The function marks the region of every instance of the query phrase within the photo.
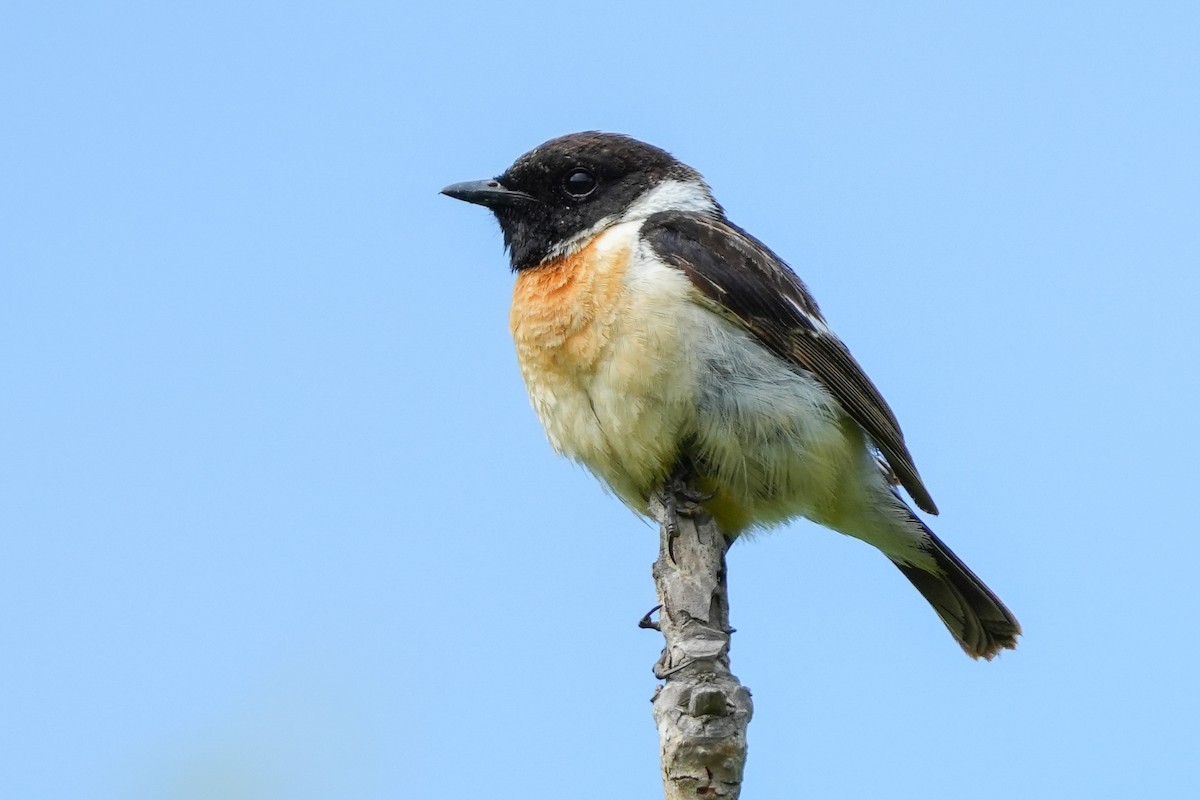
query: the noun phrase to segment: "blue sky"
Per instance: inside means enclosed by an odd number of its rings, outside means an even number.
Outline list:
[[[986,665],[967,660],[900,574],[869,548],[802,522],[734,548],[730,557],[735,672],[755,693],[745,797],[1175,797],[1200,782],[1195,485],[1200,217],[1199,15],[1191,4],[789,4],[209,3],[8,4],[0,15],[0,350],[0,636],[0,797],[28,798],[656,797],[660,786],[649,700],[660,641],[635,625],[651,604],[656,533],[547,447],[520,383],[505,320],[511,283],[497,228],[484,212],[437,195],[443,184],[498,174],[516,156],[549,137],[580,129],[620,130],[664,147],[705,173],[730,215],[792,263],[898,414],[942,515],[931,524],[1011,605],[1027,630],[1020,649]]]

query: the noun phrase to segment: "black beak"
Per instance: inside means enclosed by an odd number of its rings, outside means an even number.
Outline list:
[[[537,201],[534,197],[526,193],[508,189],[496,180],[471,181],[453,184],[442,189],[441,193],[452,198],[487,207],[507,206]]]

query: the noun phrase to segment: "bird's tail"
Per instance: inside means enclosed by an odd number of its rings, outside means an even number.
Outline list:
[[[938,571],[934,572],[894,560],[897,566],[932,606],[946,626],[967,654],[974,658],[991,659],[1003,649],[1014,649],[1021,630],[1018,621],[993,592],[934,534],[923,525],[928,536],[925,547],[934,560]]]

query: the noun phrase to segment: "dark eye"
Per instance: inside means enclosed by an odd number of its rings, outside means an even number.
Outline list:
[[[591,172],[583,168],[575,168],[566,174],[563,180],[563,188],[572,198],[581,199],[591,194],[597,188],[597,181]]]

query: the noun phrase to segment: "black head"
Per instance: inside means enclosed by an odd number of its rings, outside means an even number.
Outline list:
[[[505,172],[493,180],[455,184],[442,190],[448,196],[489,207],[500,223],[514,270],[529,268],[567,252],[607,226],[666,210],[687,210],[721,214],[700,174],[659,148],[620,134],[583,132],[552,139],[522,156]]]

